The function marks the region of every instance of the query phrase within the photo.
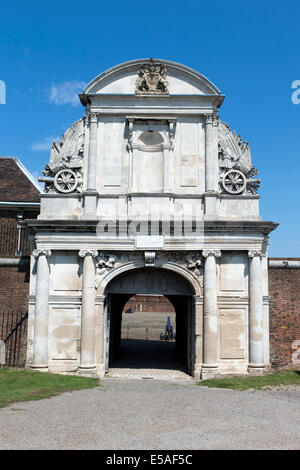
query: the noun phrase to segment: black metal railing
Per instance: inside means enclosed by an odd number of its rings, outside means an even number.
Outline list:
[[[11,367],[24,367],[26,360],[27,331],[28,323],[28,314],[21,311],[16,312],[0,312],[0,340],[1,344],[0,367],[6,366]]]

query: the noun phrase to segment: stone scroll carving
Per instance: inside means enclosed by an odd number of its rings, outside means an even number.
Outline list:
[[[166,76],[166,68],[163,64],[156,62],[151,58],[150,58],[149,62],[142,64],[138,72],[138,77],[136,83],[136,94],[168,94],[168,82]]]
[[[218,131],[219,162],[220,174],[220,188],[222,192],[226,192],[233,195],[245,193],[256,194],[260,184],[260,180],[251,178],[258,173],[258,170],[252,166],[250,149],[248,143],[242,140],[241,136],[231,131],[229,125],[220,121]]]
[[[106,252],[100,252],[96,258],[96,284],[98,287],[105,275],[114,269],[119,267],[129,262],[139,266],[143,265],[146,267],[163,267],[164,264],[169,262],[174,263],[196,276],[201,287],[203,287],[203,273],[202,258],[200,253],[190,252],[183,254],[176,252],[169,252],[142,251],[138,252],[114,252],[113,254]]]
[[[162,258],[179,265],[184,268],[187,269],[197,276],[201,276],[203,272],[202,263],[202,259],[201,255],[197,253],[193,253],[181,254],[174,252],[166,252],[161,255],[161,259]]]
[[[45,183],[45,193],[54,193],[56,192],[65,194],[75,192],[81,192],[83,179],[82,174],[82,163],[84,148],[84,129],[83,118],[73,124],[73,126],[64,133],[60,142],[54,142],[51,149],[49,164],[46,164],[45,168],[41,173],[45,176],[38,179],[38,180]]]
[[[38,257],[42,255],[47,257],[47,258],[51,256],[52,253],[51,250],[44,250],[34,249],[32,252],[33,257],[37,259]]]

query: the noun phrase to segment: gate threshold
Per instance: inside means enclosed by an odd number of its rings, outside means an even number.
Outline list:
[[[177,380],[194,381],[194,378],[189,375],[185,372],[180,370],[164,369],[144,369],[122,368],[115,368],[111,367],[105,377],[110,378],[126,379],[157,380]]]

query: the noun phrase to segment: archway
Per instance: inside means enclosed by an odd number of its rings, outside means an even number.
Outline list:
[[[104,355],[106,359],[105,369],[107,373],[111,367],[165,369],[163,368],[177,369],[192,374],[194,361],[195,321],[193,298],[195,293],[193,287],[185,278],[173,271],[161,268],[137,268],[118,275],[110,281],[105,290],[106,301],[105,316],[105,328]],[[124,318],[124,307],[131,297],[136,295],[151,296],[164,296],[170,303],[175,314],[175,322],[173,326],[176,333],[173,343],[164,344],[160,337],[152,339],[146,343],[142,338],[138,341],[125,344],[121,339],[122,327],[122,318]]]

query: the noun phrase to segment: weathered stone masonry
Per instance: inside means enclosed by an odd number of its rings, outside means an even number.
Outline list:
[[[196,378],[206,378],[221,374],[263,373],[269,370],[269,309],[267,260],[269,234],[277,227],[277,223],[262,220],[259,213],[258,172],[252,163],[250,147],[228,124],[220,120],[218,113],[224,97],[215,85],[197,71],[171,61],[138,59],[115,66],[92,80],[79,97],[86,113],[52,147],[49,161],[40,180],[45,183],[45,192],[41,197],[41,209],[38,220],[27,220],[27,227],[35,244],[31,259],[27,366],[35,369],[103,376],[109,370],[111,353],[118,350],[122,304],[135,294],[166,295],[173,303],[179,327],[176,343],[180,348],[188,373]]]

